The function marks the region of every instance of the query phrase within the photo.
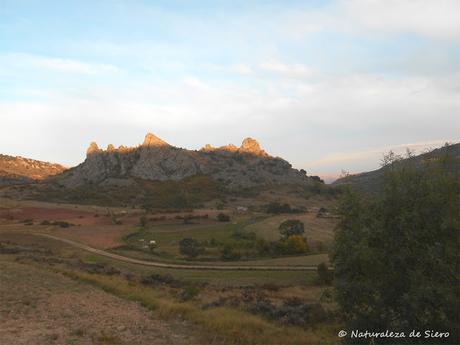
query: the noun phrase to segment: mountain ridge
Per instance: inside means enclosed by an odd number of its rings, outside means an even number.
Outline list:
[[[68,187],[75,187],[86,184],[120,184],[125,185],[131,183],[133,179],[138,178],[149,180],[178,180],[195,175],[208,175],[221,182],[230,188],[247,187],[264,184],[307,184],[311,182],[311,178],[307,177],[305,171],[292,168],[291,164],[281,158],[271,156],[263,150],[258,142],[252,138],[245,138],[239,147],[231,144],[215,148],[207,144],[199,150],[190,150],[176,147],[167,143],[151,133],[147,133],[142,144],[134,147],[120,146],[116,148],[109,144],[105,150],[99,148],[96,142],[91,142],[84,162],[58,176],[53,177],[49,181]]]
[[[59,164],[47,162],[19,156],[13,156],[2,154],[0,154],[0,185],[20,184],[33,183],[31,182],[41,181],[51,176],[59,174],[66,170],[67,168]]]
[[[381,168],[374,170],[346,176],[339,178],[332,183],[333,186],[349,185],[357,190],[367,192],[379,192],[383,181],[384,167]],[[453,158],[455,171],[460,174],[460,143],[456,143],[447,145],[412,157],[400,160],[397,164],[403,164],[414,163],[416,167],[418,167],[427,161],[435,159],[447,154]]]

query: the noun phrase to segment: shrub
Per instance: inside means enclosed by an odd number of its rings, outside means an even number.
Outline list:
[[[188,285],[179,295],[179,299],[182,301],[188,301],[199,295],[200,291],[200,289],[196,286],[192,285]]]
[[[139,224],[143,227],[145,227],[147,223],[147,219],[144,215],[140,217],[139,220]]]
[[[254,232],[250,231],[245,231],[240,229],[236,229],[232,234],[232,238],[236,240],[244,240],[253,241],[256,239],[256,235]]]
[[[217,216],[217,220],[221,222],[229,222],[230,220],[230,216],[226,214],[222,213],[219,213]]]
[[[230,244],[226,244],[221,250],[221,258],[226,261],[236,261],[240,259],[241,257],[241,253]]]
[[[179,243],[180,249],[180,253],[190,258],[193,258],[198,256],[204,252],[204,249],[199,241],[191,238],[183,238]]]
[[[293,235],[288,238],[288,239],[284,241],[284,248],[285,254],[303,254],[307,252],[308,248],[305,238],[299,235]]]
[[[305,231],[304,229],[304,225],[301,221],[297,220],[287,220],[280,224],[279,229],[282,238],[286,239],[294,235],[303,235]]]
[[[150,274],[152,275],[142,277],[141,282],[146,285],[167,285],[173,288],[179,288],[184,286],[184,282],[181,281],[174,278],[169,274]]]
[[[329,269],[326,263],[323,262],[317,266],[317,272],[319,280],[320,283],[328,285],[332,283],[333,277],[333,272],[329,270]]]
[[[292,210],[289,204],[286,203],[282,204],[278,202],[273,202],[267,205],[266,206],[266,213],[278,214],[285,213],[290,213],[293,211]]]

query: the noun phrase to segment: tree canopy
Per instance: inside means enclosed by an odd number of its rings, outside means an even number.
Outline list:
[[[345,193],[340,208],[341,220],[335,235],[335,245],[331,258],[335,268],[335,281],[338,301],[349,329],[384,331],[432,330],[450,333],[448,341],[439,343],[458,343],[459,331],[459,285],[460,279],[459,266],[460,260],[459,251],[460,227],[459,204],[460,186],[458,176],[448,156],[416,166],[407,161],[402,165],[399,157],[390,154],[385,160],[384,185],[383,191],[379,196],[368,197],[354,193],[350,190]],[[410,339],[410,343],[433,343],[433,339]],[[382,338],[375,343],[385,343]],[[349,344],[354,342],[348,337]]]

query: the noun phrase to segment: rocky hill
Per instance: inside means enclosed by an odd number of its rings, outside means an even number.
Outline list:
[[[18,156],[12,156],[0,154],[0,185],[23,184],[42,180],[50,176],[59,174],[66,170],[66,168],[60,165],[26,158]]]
[[[262,149],[257,141],[251,138],[246,138],[239,147],[232,144],[216,148],[206,144],[200,151],[189,150],[172,146],[149,132],[145,137],[144,142],[136,147],[115,147],[111,144],[104,150],[99,148],[95,142],[91,143],[87,151],[86,161],[49,181],[68,187],[76,187],[89,184],[96,185],[128,185],[137,179],[162,181],[169,180],[179,180],[196,175],[207,175],[220,182],[229,188],[250,187],[257,185],[272,184],[309,184],[311,180],[303,170],[299,171],[295,169],[286,161],[280,158],[270,156]]]
[[[384,171],[384,167],[377,170],[347,176],[339,179],[331,184],[337,186],[344,185],[350,185],[357,190],[368,192],[378,192],[382,185]],[[455,171],[460,175],[460,143],[457,143],[439,148],[426,153],[422,154],[406,159],[402,160],[396,164],[413,164],[417,167],[419,167],[425,162],[437,159],[445,155],[449,155],[453,159]]]

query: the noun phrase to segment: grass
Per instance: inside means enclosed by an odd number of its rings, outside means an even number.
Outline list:
[[[181,259],[182,257],[179,251],[179,241],[185,238],[193,238],[202,241],[213,238],[219,241],[225,241],[230,239],[233,231],[240,228],[244,228],[247,224],[251,224],[255,220],[244,218],[235,220],[231,223],[201,224],[170,224],[154,225],[144,229],[141,228],[123,238],[124,241],[133,248],[142,250],[143,243],[153,240],[157,242],[159,247],[157,251],[162,257],[173,259]],[[146,242],[139,242],[142,238]]]
[[[300,328],[287,326],[283,327],[259,317],[238,309],[223,307],[208,309],[202,309],[190,302],[179,302],[169,297],[166,293],[127,281],[119,277],[110,277],[72,271],[60,271],[66,275],[74,279],[80,280],[101,288],[105,291],[130,300],[135,301],[152,310],[160,317],[166,319],[179,317],[187,320],[202,329],[201,337],[207,337],[211,334],[216,334],[230,344],[262,344],[266,345],[273,344],[319,344],[330,345],[339,343],[336,334],[336,325],[320,325],[314,329],[305,330]]]
[[[259,217],[235,219],[232,223],[202,224],[167,224],[155,225],[144,228],[139,228],[127,235],[122,239],[129,245],[112,250],[118,254],[145,260],[157,260],[173,263],[183,263],[183,257],[179,251],[179,241],[185,238],[192,238],[202,241],[209,240],[213,238],[221,242],[233,241],[232,235],[235,230],[254,231],[258,238],[263,238],[271,240],[279,240],[278,226],[286,216],[276,216],[274,217]],[[219,264],[258,265],[316,265],[329,261],[328,254],[325,253],[332,238],[333,223],[329,220],[317,219],[311,215],[301,215],[301,219],[308,217],[307,228],[307,236],[310,248],[316,250],[314,255],[293,256],[274,258],[263,258],[247,261],[229,262],[221,261],[218,248],[207,248],[207,256],[201,256],[194,261],[212,261]],[[153,254],[143,247],[149,240],[156,240],[158,247]],[[308,225],[312,222],[320,223],[319,228],[315,223],[315,231],[309,230]],[[322,240],[322,250],[318,250],[320,240]]]
[[[155,273],[162,274],[169,274],[175,278],[191,282],[204,283],[208,283],[215,286],[246,286],[268,284],[272,284],[280,286],[297,285],[304,286],[312,283],[316,281],[317,276],[316,272],[292,271],[271,271],[267,272],[261,271],[239,271],[241,270],[229,271],[195,270],[169,269],[143,266],[117,261],[109,258],[83,252],[79,255],[84,261],[98,263],[105,263],[124,270],[142,275]]]

